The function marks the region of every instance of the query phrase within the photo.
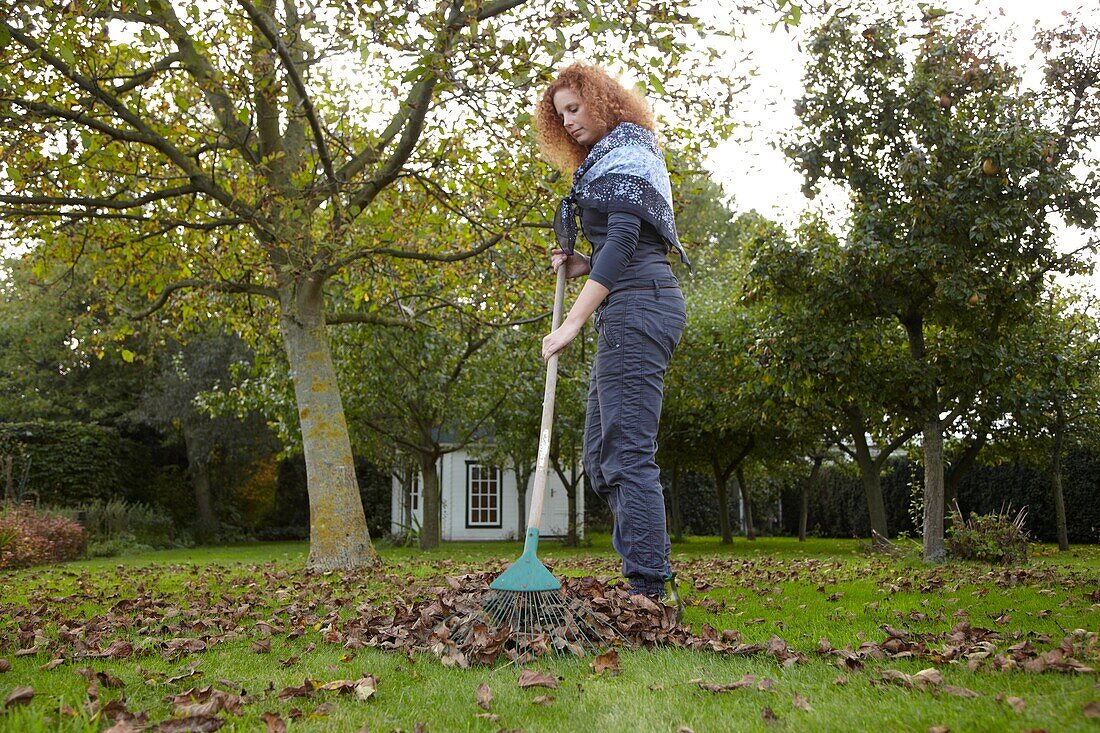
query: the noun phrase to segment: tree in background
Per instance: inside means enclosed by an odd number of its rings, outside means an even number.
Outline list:
[[[906,444],[918,430],[905,421],[911,400],[904,338],[888,318],[860,319],[852,316],[846,305],[849,291],[855,286],[845,268],[845,251],[820,217],[812,214],[796,229],[794,241],[780,235],[763,238],[754,251],[752,300],[758,301],[765,314],[760,327],[761,347],[769,372],[798,416],[816,423],[825,448],[834,445],[857,465],[873,538],[890,536],[881,484],[882,472],[892,454]]]
[[[841,256],[849,287],[837,293],[837,309],[862,322],[892,317],[905,336],[910,363],[912,425],[919,427],[924,460],[924,556],[933,563],[944,559],[943,427],[968,407],[1016,325],[1027,322],[1050,272],[1079,272],[1089,245],[1067,255],[1057,250],[1054,226],[1058,217],[1071,226],[1090,228],[1096,221],[1094,173],[1079,176],[1078,172],[1097,168],[1088,146],[1098,133],[1095,95],[1100,73],[1095,31],[1074,22],[1041,40],[1040,51],[1048,63],[1042,89],[1024,89],[1018,71],[1003,64],[995,43],[974,23],[951,23],[935,12],[924,15],[919,36],[907,35],[908,20],[900,15],[873,18],[847,8],[834,13],[812,36],[805,94],[796,109],[802,125],[786,150],[804,169],[810,194],[823,181],[834,182],[851,193],[851,211]]]
[[[139,334],[128,338],[122,350],[89,351],[84,344],[94,339],[94,330],[106,327],[92,307],[93,297],[88,292],[90,268],[86,264],[78,268],[52,270],[42,280],[32,272],[28,262],[12,258],[3,264],[0,280],[0,421],[69,420],[101,423],[117,427],[124,422],[151,371],[143,361],[134,361],[135,353],[147,351],[150,341]]]
[[[1089,445],[1095,448],[1100,430],[1100,323],[1096,315],[1096,303],[1056,293],[1043,299],[1035,310],[1033,320],[1013,345],[1019,357],[1007,381],[1011,386],[1004,403],[1008,409],[996,439],[999,456],[1006,454],[1047,470],[1051,480],[1057,537],[1060,550],[1067,551],[1069,547],[1062,482],[1064,456],[1069,445]]]
[[[103,340],[135,329],[123,316],[157,315],[166,325],[216,312],[247,336],[267,337],[277,328],[293,385],[307,470],[311,512],[310,569],[350,568],[376,563],[356,485],[350,444],[326,323],[407,323],[410,314],[366,288],[392,261],[449,262],[475,256],[507,240],[537,201],[537,174],[524,137],[531,88],[548,79],[552,65],[598,38],[591,58],[635,67],[651,89],[674,104],[679,125],[665,131],[674,138],[688,131],[698,149],[731,126],[698,97],[728,97],[733,83],[722,72],[710,72],[716,57],[705,28],[683,1],[623,0],[599,4],[510,0],[346,7],[338,2],[312,3],[239,0],[178,7],[167,0],[143,0],[120,8],[108,3],[17,4],[0,11],[0,43],[11,60],[0,71],[0,144],[8,153],[0,215],[43,268],[92,261],[100,297],[91,305],[117,327],[100,332]],[[437,229],[448,221],[460,237],[407,237],[407,232]],[[403,207],[410,194],[434,198],[434,207]],[[351,311],[333,313],[330,299],[336,291]],[[388,281],[382,295],[406,284]]]
[[[151,424],[170,438],[177,437],[184,445],[188,464],[187,473],[193,490],[194,508],[194,536],[200,541],[210,541],[218,537],[219,522],[215,507],[216,493],[212,473],[216,465],[226,465],[243,456],[247,459],[261,453],[274,452],[273,438],[259,414],[252,412],[237,415],[224,410],[213,414],[205,402],[209,393],[230,389],[235,365],[248,363],[250,355],[244,343],[237,337],[213,331],[192,337],[186,344],[174,343],[158,352],[158,370],[146,386],[133,413],[134,419]]]

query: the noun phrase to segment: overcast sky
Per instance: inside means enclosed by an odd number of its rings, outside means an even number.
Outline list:
[[[807,207],[828,205],[829,197],[809,201],[801,193],[802,177],[774,146],[785,130],[794,126],[793,103],[800,96],[802,71],[806,57],[799,49],[799,42],[815,21],[813,17],[804,17],[801,27],[786,33],[782,28],[772,31],[764,18],[744,17],[741,22],[745,29],[745,38],[732,48],[751,53],[751,64],[759,70],[749,91],[742,95],[744,101],[739,118],[749,125],[743,134],[718,146],[708,158],[714,175],[734,198],[737,210],[753,209],[787,225],[793,224]],[[964,15],[986,19],[986,28],[1014,38],[1012,62],[1025,69],[1032,65],[1027,58],[1034,49],[1031,39],[1037,22],[1044,28],[1061,24],[1063,10],[1071,9],[1100,23],[1100,0],[1061,2],[1057,0],[942,0],[930,4]],[[722,0],[707,0],[708,11],[718,14],[731,4]],[[1095,292],[1100,293],[1100,271],[1089,280]],[[917,3],[912,1],[913,13],[917,13]]]

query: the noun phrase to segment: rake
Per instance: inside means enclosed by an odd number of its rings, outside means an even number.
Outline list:
[[[619,634],[606,618],[597,614],[566,593],[561,584],[537,557],[543,502],[547,481],[558,366],[558,354],[548,359],[539,442],[525,542],[521,556],[490,584],[490,589],[483,600],[482,607],[494,627],[511,629],[520,649],[548,641],[551,648],[576,652],[606,646],[608,638],[617,638]],[[566,279],[566,267],[564,263],[558,268],[551,330],[556,330],[561,323]]]

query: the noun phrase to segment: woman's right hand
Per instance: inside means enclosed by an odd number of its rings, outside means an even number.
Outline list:
[[[551,263],[555,273],[564,263],[566,267],[566,275],[567,279],[571,279],[589,274],[591,270],[589,259],[583,255],[575,253],[571,255],[567,255],[562,249],[554,249],[552,252],[552,258]]]

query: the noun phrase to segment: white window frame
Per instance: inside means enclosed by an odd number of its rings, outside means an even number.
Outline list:
[[[470,529],[502,528],[503,472],[498,466],[485,464],[474,461],[467,461],[466,472],[466,527]],[[485,502],[479,501],[475,502],[475,499],[493,499]]]

